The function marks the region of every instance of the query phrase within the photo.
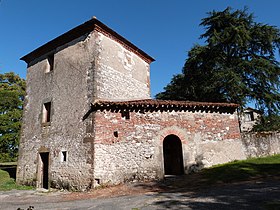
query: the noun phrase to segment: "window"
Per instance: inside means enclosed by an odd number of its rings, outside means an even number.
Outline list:
[[[67,158],[67,151],[62,151],[61,161],[64,162],[66,162]]]
[[[253,112],[245,112],[244,115],[244,120],[245,122],[249,122],[254,121],[254,116]]]
[[[44,103],[43,108],[43,114],[42,121],[43,123],[47,123],[50,122],[51,118],[51,102],[46,102],[48,103]]]
[[[130,115],[129,111],[122,111],[121,113],[121,117],[127,120],[130,119]]]
[[[118,138],[119,134],[118,136],[118,131],[114,131],[113,135],[114,133],[114,137]]]
[[[46,70],[46,72],[50,72],[54,70],[54,54],[52,54],[47,57],[48,66]]]

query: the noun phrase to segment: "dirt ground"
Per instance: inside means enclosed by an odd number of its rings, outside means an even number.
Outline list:
[[[248,209],[275,209],[280,210],[280,177],[271,177],[264,179],[258,179],[237,183],[220,183],[210,186],[203,184],[203,182],[197,182],[199,177],[179,176],[181,177],[170,177],[161,182],[131,183],[92,190],[88,192],[76,192],[58,191],[54,190],[50,192],[38,191],[16,191],[0,192],[0,209],[35,209],[105,209],[103,210],[112,209],[144,210],[155,209]]]
[[[165,180],[156,182],[138,182],[122,184],[114,186],[106,187],[100,187],[96,189],[91,190],[85,193],[75,192],[70,193],[65,195],[64,198],[68,200],[75,199],[101,198],[110,198],[119,196],[132,195],[138,195],[142,194],[171,192],[182,191],[197,191],[202,189],[206,189],[215,187],[228,186],[239,184],[249,184],[253,185],[257,183],[261,183],[267,180],[279,180],[280,182],[280,177],[275,176],[273,177],[262,178],[262,177],[249,180],[250,181],[244,181],[232,183],[223,183],[223,182],[212,184],[212,186],[206,184],[200,174],[196,174],[187,175],[179,176],[170,176],[165,178]]]

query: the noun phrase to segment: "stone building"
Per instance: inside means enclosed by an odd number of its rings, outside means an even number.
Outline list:
[[[17,175],[17,182],[23,184],[30,184],[40,187],[47,188],[51,187],[83,190],[102,183],[113,184],[134,180],[160,179],[169,174],[182,174],[215,164],[227,162],[232,160],[245,158],[240,137],[238,118],[236,112],[237,104],[168,101],[152,100],[150,94],[150,64],[154,59],[98,20],[91,19],[47,43],[21,58],[27,63],[27,93],[25,101],[23,123],[19,152]]]
[[[254,109],[250,107],[246,107],[240,114],[240,128],[241,132],[248,132],[252,131],[253,127],[261,121],[262,115],[261,111]]]

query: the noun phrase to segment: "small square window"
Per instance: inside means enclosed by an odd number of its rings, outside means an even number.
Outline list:
[[[244,116],[245,122],[249,122],[254,121],[254,116],[253,112],[248,112],[244,113]]]
[[[122,111],[121,113],[121,117],[127,120],[130,119],[130,115],[129,111]]]
[[[54,70],[54,54],[52,54],[48,56],[47,59],[48,65],[46,71],[46,72],[50,72]]]
[[[114,137],[118,138],[119,134],[118,135],[118,131],[114,131],[114,133],[113,131]]]
[[[48,103],[44,103],[43,108],[43,115],[42,122],[45,123],[50,122],[51,118],[51,102],[46,102]]]

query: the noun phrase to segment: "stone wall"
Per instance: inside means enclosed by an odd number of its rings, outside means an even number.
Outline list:
[[[17,179],[18,183],[22,183],[33,184],[40,188],[40,176],[38,178],[40,158],[40,152],[49,152],[49,182],[52,187],[61,187],[73,189],[83,189],[91,183],[90,176],[91,163],[86,163],[89,149],[83,142],[83,137],[86,132],[86,122],[82,121],[84,115],[90,107],[91,98],[93,89],[93,78],[89,75],[93,75],[94,67],[91,62],[94,61],[94,48],[87,37],[83,36],[69,43],[58,48],[54,52],[54,71],[46,72],[48,64],[46,54],[36,60],[29,66],[27,76],[27,93],[25,101],[23,124],[19,152],[17,175]],[[47,123],[42,123],[42,117],[43,103],[51,101],[51,121]],[[63,151],[67,152],[67,161],[63,162],[61,158]]]
[[[92,185],[93,169],[93,158],[94,150],[92,141],[86,141],[87,138],[93,136],[93,125],[91,117],[84,117],[89,110],[92,102],[100,98],[111,100],[118,99],[127,99],[150,98],[149,64],[137,55],[127,49],[120,43],[96,31],[92,32],[63,45],[40,57],[28,64],[27,77],[27,93],[25,101],[23,124],[20,143],[17,176],[17,183],[31,184],[41,188],[40,167],[40,153],[49,152],[48,174],[50,186],[58,188],[84,189]],[[43,107],[45,102],[51,102],[51,122],[43,123]],[[54,54],[54,71],[49,71],[48,56]],[[67,153],[67,161],[62,161],[63,151]]]
[[[278,132],[260,132],[256,133],[243,133],[242,136],[242,140],[245,150],[246,156],[249,157],[259,157],[277,154],[280,154],[280,133]]]
[[[150,68],[148,63],[134,53],[128,50],[118,42],[106,36],[99,32],[94,32],[96,47],[96,51],[98,54],[96,62],[95,80],[96,82],[96,92],[95,99],[119,100],[123,100],[144,99],[150,98]]]
[[[92,103],[98,99],[109,100],[129,100],[150,98],[150,75],[149,62],[126,45],[109,34],[95,30],[60,46],[28,63],[27,86],[21,135],[17,173],[17,182],[21,184],[31,184],[42,188],[42,153],[48,153],[48,185],[53,187],[80,190],[92,187],[93,182],[114,184],[127,181],[136,180],[159,179],[164,177],[163,142],[168,135],[176,135],[182,142],[184,172],[187,173],[217,164],[239,159],[244,159],[249,156],[259,156],[269,154],[279,153],[279,133],[271,135],[259,136],[255,135],[244,137],[241,141],[238,120],[236,113],[227,113],[224,108],[210,111],[201,111],[197,108],[186,111],[154,110],[128,111],[127,109],[96,111],[92,113]],[[44,103],[51,102],[50,121],[45,123],[43,118]],[[54,55],[54,67],[51,72],[49,59],[50,55]]]
[[[185,173],[197,170],[202,167],[207,167],[212,165],[231,161],[245,157],[241,141],[237,117],[236,113],[231,114],[225,113],[215,113],[179,111],[163,112],[159,111],[145,112],[130,112],[129,120],[122,116],[122,112],[98,111],[94,113],[95,125],[95,139],[94,177],[101,183],[105,183],[109,182],[114,184],[129,180],[141,180],[159,178],[164,177],[163,160],[163,141],[166,136],[173,134],[179,137],[182,143],[184,167]]]

